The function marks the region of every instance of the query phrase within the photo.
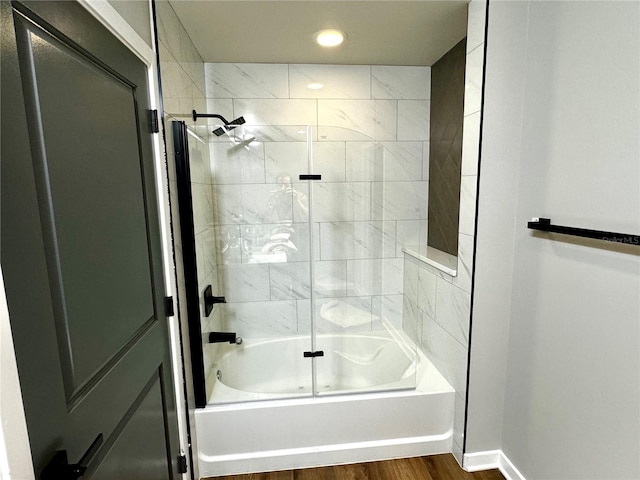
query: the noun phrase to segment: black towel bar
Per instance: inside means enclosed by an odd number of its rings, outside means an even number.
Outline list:
[[[640,245],[640,235],[635,235],[611,232],[556,225],[551,224],[551,220],[546,218],[534,219],[526,225],[531,229],[553,233],[557,233],[574,236],[596,239],[609,242],[620,243],[632,245]]]

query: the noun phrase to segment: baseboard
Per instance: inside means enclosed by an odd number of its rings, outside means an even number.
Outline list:
[[[506,480],[526,480],[525,478],[501,450],[490,451],[473,453],[464,455],[463,462],[463,466],[466,471],[471,472],[498,468]]]

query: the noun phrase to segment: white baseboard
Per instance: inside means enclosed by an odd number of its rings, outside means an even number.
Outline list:
[[[489,451],[465,454],[463,460],[463,466],[466,471],[471,472],[492,469],[498,468],[506,480],[526,480],[525,478],[501,450]]]

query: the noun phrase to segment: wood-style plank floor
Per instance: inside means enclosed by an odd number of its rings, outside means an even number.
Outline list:
[[[472,473],[468,473],[461,469],[451,454],[439,455],[356,464],[262,473],[219,477],[211,477],[211,480],[366,480],[505,480],[498,470],[490,470]]]

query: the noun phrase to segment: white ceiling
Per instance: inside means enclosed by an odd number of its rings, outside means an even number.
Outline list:
[[[467,0],[434,1],[430,0],[394,1],[370,0],[366,1],[274,0],[169,0],[205,62],[260,63],[298,63],[376,65],[409,65],[430,66],[466,35]],[[313,33],[326,28],[337,28],[347,33],[348,39],[340,46],[332,50],[320,47],[314,42]]]

